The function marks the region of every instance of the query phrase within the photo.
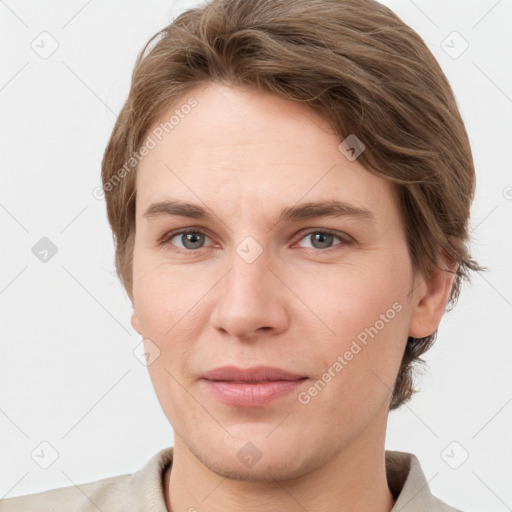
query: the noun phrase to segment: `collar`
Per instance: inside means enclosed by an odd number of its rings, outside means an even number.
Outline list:
[[[450,507],[432,495],[427,481],[417,458],[413,453],[385,450],[386,473],[388,485],[396,501],[391,512],[458,512],[457,509]],[[173,455],[173,447],[168,447],[155,454],[143,468],[130,476],[130,504],[139,506],[133,508],[142,512],[168,512],[165,504],[164,491],[164,473],[172,463]]]

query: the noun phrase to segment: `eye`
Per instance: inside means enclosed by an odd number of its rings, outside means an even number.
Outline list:
[[[172,232],[166,235],[162,241],[162,245],[163,244],[169,243],[178,247],[178,249],[181,249],[185,251],[192,251],[203,248],[202,246],[205,238],[210,238],[203,231],[196,229],[193,230],[183,230],[176,232]],[[176,238],[182,245],[181,246],[174,243],[171,241]]]
[[[175,247],[182,252],[194,252],[205,247],[204,245],[206,240],[209,239],[208,235],[200,229],[184,229],[171,232],[165,235],[161,242],[162,245],[169,244]],[[333,248],[351,243],[352,239],[347,235],[340,232],[329,230],[313,230],[301,237],[300,241],[310,239],[311,243],[309,247],[299,246],[308,249],[317,249],[321,252],[325,252]],[[342,243],[333,244],[333,239],[337,239]],[[177,241],[173,242],[174,238]]]
[[[306,248],[310,248],[322,250],[328,250],[336,246],[342,245],[350,243],[351,240],[348,236],[338,232],[329,230],[316,230],[305,234],[301,240],[305,240],[309,239],[311,242],[311,246]],[[337,239],[336,238],[342,242],[337,244],[332,245],[333,239]]]

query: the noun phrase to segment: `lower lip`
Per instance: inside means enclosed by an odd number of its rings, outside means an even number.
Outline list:
[[[214,381],[203,379],[206,384],[208,389],[221,401],[227,404],[232,405],[246,407],[254,407],[263,406],[280,397],[290,393],[298,388],[306,379],[302,379],[290,381],[272,381],[257,383],[237,383],[226,381]]]

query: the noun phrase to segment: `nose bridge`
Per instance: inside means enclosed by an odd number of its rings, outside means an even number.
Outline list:
[[[246,237],[235,249],[230,258],[231,268],[220,286],[216,303],[212,316],[212,323],[216,328],[227,332],[236,337],[250,338],[261,328],[281,330],[287,321],[286,307],[282,302],[285,298],[281,289],[282,285],[269,269],[271,262],[268,254],[254,237]]]
[[[223,292],[226,298],[231,301],[230,306],[231,310],[235,311],[238,306],[241,309],[251,305],[256,306],[260,306],[271,298],[273,294],[272,289],[273,288],[270,277],[274,277],[267,267],[270,262],[267,252],[262,249],[264,248],[251,237],[251,241],[246,239],[237,246],[231,260],[231,270],[226,278],[226,282],[223,288]]]
[[[253,295],[257,298],[257,294],[264,291],[264,289],[272,283],[268,283],[269,271],[267,266],[272,264],[267,242],[269,238],[261,228],[255,231],[253,225],[253,231],[242,235],[235,238],[236,242],[229,257],[229,261],[231,266],[231,270],[226,278],[228,288],[232,288],[231,292]],[[257,285],[262,284],[261,290]]]

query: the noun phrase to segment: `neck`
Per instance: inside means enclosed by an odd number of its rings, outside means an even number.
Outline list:
[[[384,447],[387,411],[355,440],[330,457],[319,469],[312,472],[305,470],[303,475],[297,478],[272,482],[258,482],[227,479],[206,468],[189,449],[180,437],[175,436],[173,464],[165,476],[165,497],[169,512],[188,511],[227,512],[243,510],[251,512],[267,511],[269,507],[285,512],[301,510],[320,510],[332,512],[344,509],[360,512],[390,512],[395,501],[387,485]]]

